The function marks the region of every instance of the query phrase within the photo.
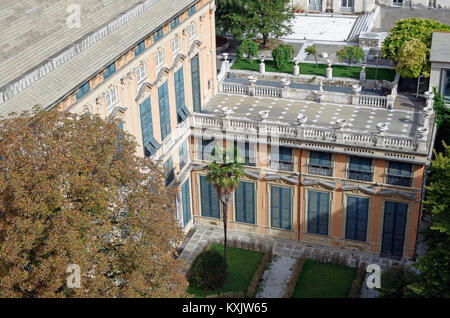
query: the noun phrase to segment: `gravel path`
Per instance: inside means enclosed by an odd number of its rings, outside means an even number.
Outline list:
[[[287,286],[293,270],[297,261],[296,258],[280,256],[275,255],[272,259],[269,267],[263,274],[262,279],[263,281],[260,286],[261,290],[256,297],[259,298],[281,298],[285,294]]]

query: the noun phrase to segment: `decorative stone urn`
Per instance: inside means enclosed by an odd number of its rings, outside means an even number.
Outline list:
[[[366,63],[362,63],[361,66],[361,71],[365,71],[367,64]]]
[[[326,52],[322,52],[321,54],[322,58],[328,58],[328,53]]]
[[[267,110],[263,110],[265,111],[261,111],[258,113],[261,120],[263,121],[267,119],[269,115],[269,111]]]
[[[288,78],[283,78],[282,80],[281,78],[281,83],[283,87],[283,88],[287,88],[288,87],[290,83],[290,79]]]
[[[340,129],[341,129],[345,128],[348,124],[348,121],[345,119],[338,119],[337,118],[336,123]]]
[[[428,100],[432,99],[433,97],[434,99],[434,92],[432,91],[426,91],[424,94],[425,98]]]
[[[432,107],[433,103],[433,99],[435,95],[434,95],[433,91],[428,91],[424,93],[424,95],[426,99],[426,107]]]
[[[265,65],[264,60],[265,62],[265,55],[260,53],[259,58],[261,62],[259,65],[259,69],[260,73],[264,74],[265,72]]]
[[[384,134],[384,132],[388,130],[388,123],[378,123],[376,126],[377,130],[380,134]]]
[[[257,77],[253,75],[249,75],[251,76],[248,76],[248,80],[251,85],[254,85],[256,83],[257,79]]]
[[[355,95],[359,95],[359,93],[360,93],[362,89],[361,85],[357,84],[353,85],[352,84],[352,88]]]
[[[329,68],[333,67],[332,66],[332,60],[328,59],[327,60],[328,69]]]
[[[419,138],[423,139],[424,137],[425,139],[428,134],[428,128],[424,127],[419,127],[417,130]]]
[[[265,59],[266,58],[264,54],[263,55],[262,53],[258,55],[259,59],[260,59],[261,63],[264,63]]]
[[[224,53],[222,54],[224,58],[224,62],[228,62],[228,59],[229,53]]]
[[[428,119],[433,113],[433,108],[432,106],[428,106],[424,108],[423,107],[423,111],[425,114],[425,118]]]
[[[223,107],[221,110],[222,113],[225,118],[230,116],[232,112],[232,109],[229,107]]]
[[[298,64],[299,64],[300,61],[296,58],[294,58],[294,64],[295,62],[293,74],[294,76],[298,76],[300,72],[300,68]]]
[[[299,113],[297,116],[297,120],[300,125],[300,126],[304,126],[304,125],[307,121],[307,116],[302,113]]]

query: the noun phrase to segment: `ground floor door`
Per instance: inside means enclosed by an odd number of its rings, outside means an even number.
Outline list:
[[[381,254],[384,256],[389,256],[402,257],[403,253],[403,248],[405,231],[407,216],[408,205],[404,203],[386,201],[385,204],[383,231],[383,233]]]
[[[322,10],[322,0],[309,0],[309,11],[317,11],[321,12]]]

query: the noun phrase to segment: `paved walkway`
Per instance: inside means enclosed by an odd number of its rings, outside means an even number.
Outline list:
[[[368,264],[379,264],[382,268],[391,265],[400,265],[399,261],[377,257],[370,253],[356,251],[310,243],[270,238],[261,235],[232,231],[228,231],[228,241],[234,240],[240,242],[244,242],[248,244],[259,244],[272,249],[272,253],[276,255],[297,258],[305,252],[310,258],[326,261],[332,261],[338,258],[348,266],[353,267],[357,267],[358,262],[364,262]],[[180,258],[186,261],[189,267],[199,253],[200,254],[208,243],[223,243],[223,230],[220,228],[216,228],[200,226],[195,226],[193,235],[188,240],[180,256]],[[187,268],[183,270],[186,272]]]
[[[260,285],[261,289],[255,298],[282,298],[286,292],[286,289],[288,285],[290,280],[297,261],[297,258],[274,255],[272,259],[268,269],[263,273],[262,277],[262,281]]]

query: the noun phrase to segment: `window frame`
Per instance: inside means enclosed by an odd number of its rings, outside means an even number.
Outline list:
[[[111,108],[115,106],[119,101],[118,100],[118,95],[116,87],[113,86],[113,87],[108,88],[107,92],[105,94],[106,106],[107,110],[111,110]],[[114,95],[115,99],[112,98]],[[108,102],[109,99],[109,104]]]

